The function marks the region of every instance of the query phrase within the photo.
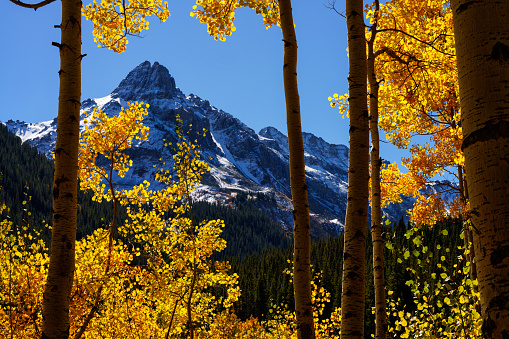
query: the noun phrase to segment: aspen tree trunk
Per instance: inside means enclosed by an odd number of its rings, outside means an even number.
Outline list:
[[[349,104],[350,112],[349,147],[349,180],[344,240],[343,276],[342,295],[342,311],[341,334],[342,339],[364,338],[365,267],[365,249],[367,222],[368,200],[369,160],[369,121],[366,98],[367,94],[366,81],[367,77],[366,48],[362,0],[346,0],[346,9],[349,56]]]
[[[465,155],[465,169],[468,176],[468,194],[470,203],[473,227],[473,237],[483,320],[482,332],[484,338],[509,338],[509,1],[485,0],[470,1],[462,0],[452,0],[452,6],[462,115],[461,120],[464,138],[462,148]]]
[[[297,327],[297,335],[299,339],[315,338],[311,296],[310,249],[310,227],[309,208],[305,175],[304,149],[302,135],[300,111],[300,102],[297,83],[297,44],[292,13],[291,0],[279,0],[280,18],[284,44],[284,63],[283,72],[286,104],[288,137],[290,158],[290,179],[293,205],[294,229],[294,274],[293,279]]]
[[[368,78],[370,89],[370,103],[369,107],[370,113],[370,121],[369,125],[371,133],[371,153],[370,157],[371,167],[371,229],[372,235],[375,302],[376,330],[376,339],[386,339],[388,334],[387,327],[387,320],[383,252],[383,244],[381,228],[381,189],[380,176],[381,164],[379,147],[378,112],[378,99],[379,85],[376,78],[375,67],[374,42],[376,38],[377,20],[376,18],[372,28],[372,34],[368,44],[368,53],[367,66]],[[376,1],[377,13],[378,11],[378,1]]]
[[[69,305],[75,265],[75,250],[77,207],[77,185],[80,109],[81,83],[81,10],[82,4],[80,0],[62,0],[61,44],[56,44],[60,50],[61,67],[59,72],[60,78],[60,85],[58,115],[57,140],[55,151],[55,168],[53,190],[53,218],[50,260],[47,280],[44,293],[43,308],[43,321],[42,338],[68,338],[70,329],[69,316]]]

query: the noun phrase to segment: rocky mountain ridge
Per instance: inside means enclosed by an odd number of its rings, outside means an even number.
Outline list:
[[[213,106],[207,101],[194,94],[185,95],[176,85],[175,79],[171,76],[167,68],[157,63],[145,61],[131,71],[112,93],[102,98],[83,100],[81,114],[82,120],[96,108],[114,116],[129,101],[141,101],[150,104],[149,114],[143,123],[151,128],[148,141],[137,142],[129,153],[134,165],[123,179],[118,178],[119,184],[132,186],[146,180],[153,183],[156,169],[151,165],[160,163],[159,159],[172,159],[170,150],[164,146],[163,138],[173,143],[176,139],[176,116],[180,115],[184,126],[190,126],[189,133],[197,136],[198,143],[211,169],[194,195],[195,199],[228,204],[238,191],[253,192],[253,200],[262,194],[270,199],[260,199],[258,206],[286,228],[291,229],[293,225],[289,169],[288,138],[274,127],[265,127],[258,134],[232,115]],[[342,230],[345,217],[348,173],[348,146],[329,144],[321,138],[309,133],[303,133],[306,165],[306,176],[312,223],[312,232],[315,236],[336,235]],[[10,120],[4,123],[11,131],[50,157],[56,142],[56,131],[57,119],[45,122],[31,123]],[[410,202],[390,208],[390,216],[396,220],[402,215]],[[203,128],[208,132],[203,137]]]

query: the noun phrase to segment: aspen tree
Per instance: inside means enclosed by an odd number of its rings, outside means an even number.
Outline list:
[[[213,35],[215,39],[223,40],[235,30],[233,23],[235,9],[239,7],[249,7],[255,9],[263,15],[265,26],[270,27],[275,24],[280,25],[283,34],[284,48],[284,60],[283,73],[287,115],[287,123],[290,158],[290,182],[292,195],[294,222],[294,286],[297,328],[298,338],[315,338],[311,294],[310,251],[310,226],[309,207],[305,177],[305,171],[304,152],[300,113],[300,102],[297,83],[297,44],[292,13],[291,0],[231,1],[226,7],[224,2],[216,0],[196,1],[203,9],[197,10],[197,6],[193,7],[191,14],[207,24],[209,34]]]
[[[77,185],[81,86],[81,1],[75,0],[62,0],[62,19],[61,24],[55,27],[61,29],[61,42],[52,44],[60,49],[60,75],[57,138],[55,152],[55,167],[53,189],[53,222],[50,261],[44,295],[43,312],[42,338],[68,338],[70,326],[69,319],[69,306],[75,266],[75,245],[77,218]],[[47,0],[33,6],[16,1],[12,2],[23,7],[36,9],[50,3],[55,0]]]
[[[62,0],[61,44],[57,44],[60,51],[61,66],[59,71],[60,81],[57,136],[55,152],[55,168],[53,190],[53,216],[51,249],[47,280],[44,293],[42,338],[67,338],[69,334],[69,305],[75,267],[75,247],[77,216],[77,185],[81,88],[81,0]]]
[[[50,261],[44,295],[43,312],[42,338],[68,338],[70,329],[69,314],[69,305],[75,267],[75,249],[77,218],[77,191],[81,85],[81,61],[84,56],[81,52],[81,37],[82,33],[81,20],[83,2],[78,0],[62,0],[62,22],[54,27],[61,29],[61,43],[53,42],[60,52],[58,123],[55,153],[55,168],[53,188],[53,220]],[[147,29],[145,16],[154,14],[164,21],[169,15],[166,4],[156,1],[146,5],[139,5],[135,0],[127,4],[122,1],[123,15],[105,30],[94,30],[95,39],[102,43],[101,39],[113,36],[117,44],[104,44],[118,52],[125,50],[126,36],[139,34],[143,29]],[[94,24],[105,28],[105,17],[116,10],[110,10],[111,4],[104,2],[98,6],[94,4],[91,14],[96,14]],[[29,4],[16,0],[11,0],[15,5],[36,10],[56,0],[45,0],[36,4]],[[119,41],[124,43],[124,49],[115,49]],[[128,11],[131,5],[135,10]]]
[[[311,295],[310,250],[310,226],[309,207],[305,174],[304,148],[303,143],[300,113],[300,102],[297,83],[297,44],[292,13],[291,0],[279,0],[281,24],[284,44],[284,62],[283,71],[287,116],[288,137],[290,157],[290,180],[292,195],[294,226],[294,271],[293,275],[297,329],[298,338],[315,338]]]
[[[346,9],[349,56],[349,106],[350,110],[349,171],[349,181],[345,227],[344,235],[345,241],[343,264],[342,309],[341,339],[364,338],[365,265],[365,247],[368,209],[369,153],[369,121],[366,96],[367,96],[367,70],[365,33],[362,0],[346,0]]]
[[[483,338],[509,338],[509,202],[508,198],[509,190],[509,97],[509,2],[492,0],[476,1],[452,0],[452,8],[455,37],[461,111],[462,109],[461,124],[464,135],[462,147],[465,157],[465,167],[468,178],[468,195],[471,209],[473,229],[473,238],[483,320]]]
[[[381,188],[380,175],[381,167],[378,122],[378,98],[379,84],[376,77],[374,45],[377,33],[379,6],[379,1],[375,0],[375,8],[374,21],[370,29],[371,35],[368,41],[367,75],[370,89],[369,98],[369,108],[370,116],[369,121],[371,137],[371,151],[370,155],[371,171],[371,224],[373,255],[373,268],[375,295],[376,338],[379,339],[387,339],[387,313],[386,308],[385,283],[383,253],[383,243],[381,227]]]
[[[43,312],[42,338],[68,338],[70,329],[69,314],[70,293],[72,288],[75,265],[75,245],[77,218],[77,183],[81,85],[81,1],[75,0],[62,0],[62,19],[61,24],[55,27],[61,29],[61,42],[52,44],[60,49],[60,75],[57,138],[55,152],[55,167],[53,189],[53,219],[50,261],[44,295]],[[50,3],[55,0],[47,0],[34,5],[26,4],[16,0],[12,2],[23,7],[36,9]]]

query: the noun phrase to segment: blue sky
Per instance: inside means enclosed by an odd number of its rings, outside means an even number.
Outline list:
[[[283,54],[282,34],[278,26],[268,30],[261,24],[262,18],[249,9],[239,10],[235,22],[237,29],[225,42],[216,41],[206,33],[206,25],[189,16],[193,1],[169,1],[170,18],[164,24],[150,17],[150,29],[143,33],[145,38],[131,38],[126,52],[121,54],[97,47],[93,40],[91,23],[83,19],[83,39],[82,52],[87,54],[82,63],[82,99],[107,96],[133,68],[144,61],[157,62],[167,67],[181,90],[186,94],[193,93],[210,101],[212,105],[234,115],[257,132],[263,127],[274,126],[286,134],[286,122],[282,72]],[[8,1],[0,1],[0,31],[4,32],[0,57],[0,92],[2,96],[0,107],[0,121],[14,119],[35,122],[53,119],[57,115],[59,58],[58,49],[50,44],[60,41],[60,31],[52,27],[60,22],[60,0],[35,11],[19,7]],[[331,143],[348,145],[348,120],[341,118],[336,109],[330,107],[327,97],[335,93],[344,94],[347,90],[347,77],[348,71],[346,27],[345,19],[326,7],[327,0],[308,1],[294,0],[293,7],[298,43],[298,75],[303,131],[313,133]],[[384,143],[381,157],[394,162],[407,153]],[[338,1],[337,10],[344,11],[344,2]]]

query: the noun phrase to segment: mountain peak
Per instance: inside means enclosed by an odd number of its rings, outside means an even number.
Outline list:
[[[277,140],[282,139],[286,139],[286,136],[282,133],[276,128],[271,126],[266,127],[262,128],[258,134],[264,137]]]
[[[155,99],[170,99],[177,96],[183,94],[176,86],[174,78],[170,74],[167,68],[155,61],[152,65],[149,61],[145,61],[132,70],[113,92],[113,97],[119,97],[127,101],[131,101],[138,100],[147,101]]]

